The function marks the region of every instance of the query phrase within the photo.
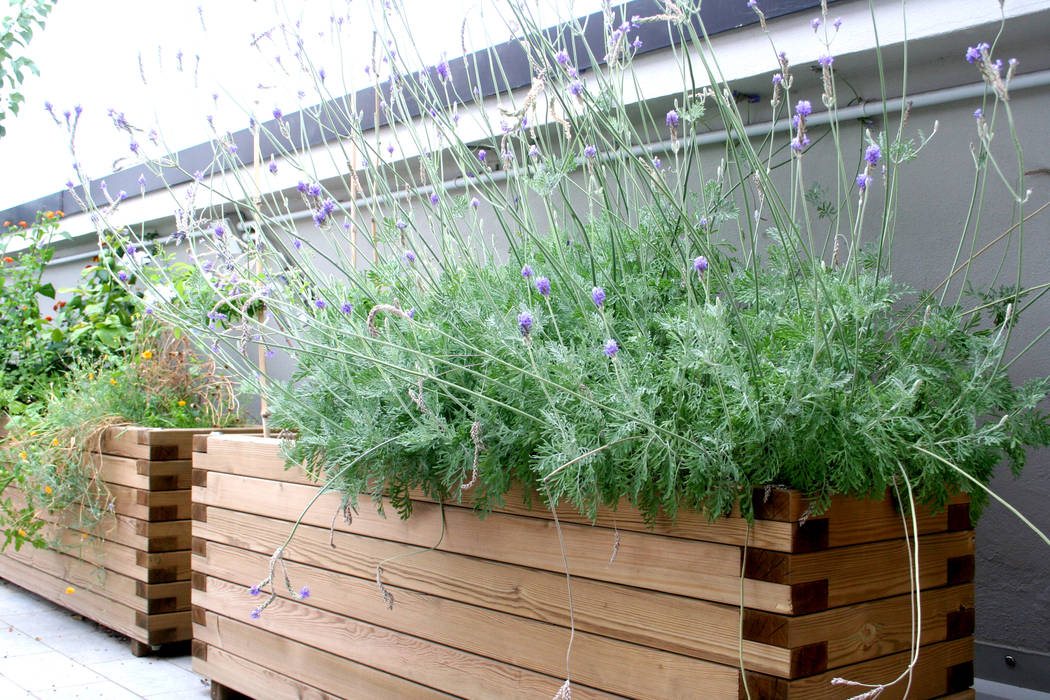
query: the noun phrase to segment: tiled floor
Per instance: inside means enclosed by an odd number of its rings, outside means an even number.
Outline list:
[[[190,656],[159,658],[136,658],[131,653],[126,639],[8,582],[0,580],[0,698],[7,700],[37,699],[164,700],[202,700],[210,697],[210,690],[206,680],[192,672]]]

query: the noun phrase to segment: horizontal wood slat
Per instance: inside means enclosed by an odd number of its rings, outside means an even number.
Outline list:
[[[193,480],[193,597],[199,630],[228,621],[244,635],[240,649],[225,649],[221,635],[202,645],[208,655],[220,651],[259,666],[251,682],[272,673],[316,691],[338,695],[340,687],[273,662],[257,662],[248,652],[254,634],[281,637],[283,648],[312,647],[352,677],[361,666],[452,694],[469,697],[553,695],[562,680],[569,634],[569,604],[562,555],[551,512],[512,505],[524,501],[521,491],[509,493],[507,504],[480,520],[469,505],[439,504],[414,495],[413,516],[402,522],[389,504],[363,499],[350,521],[342,519],[339,494],[325,494],[303,515],[318,486],[299,467],[286,469],[279,439],[215,435],[197,439]],[[848,698],[865,689],[830,685],[833,677],[889,682],[908,664],[912,634],[909,551],[900,514],[892,500],[853,501],[839,498],[819,518],[807,513],[808,503],[795,492],[773,491],[760,510],[749,543],[747,521],[729,516],[712,522],[694,513],[649,527],[637,512],[624,506],[600,511],[597,525],[569,510],[559,508],[574,603],[573,696],[608,695],[643,698],[686,697],[743,698],[739,631],[743,625],[743,661],[753,699]],[[974,537],[962,495],[945,510],[919,512],[919,579],[923,604],[920,671],[938,678],[913,684],[912,698],[934,698],[967,690],[972,669]],[[303,523],[282,553],[294,586],[310,585],[311,598],[301,602],[284,593],[254,621],[246,614],[261,601],[246,590],[267,576],[271,553],[283,544],[299,516]],[[390,609],[376,581],[380,565],[384,590],[393,597]],[[519,674],[513,689],[507,684],[507,673]],[[356,641],[364,635],[375,643],[367,648]],[[387,666],[389,655],[405,662]],[[893,686],[882,697],[897,697]]]

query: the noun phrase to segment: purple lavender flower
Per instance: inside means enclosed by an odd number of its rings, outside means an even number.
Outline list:
[[[775,73],[772,78],[772,84],[777,85],[783,83],[783,77],[781,73]]]
[[[592,300],[595,305],[600,308],[602,307],[606,298],[606,294],[603,288],[598,286],[592,288]]]
[[[568,54],[565,50],[560,50],[555,54],[555,59],[559,64],[564,66],[569,62],[570,58]]]
[[[862,173],[857,176],[856,181],[857,186],[860,191],[865,191],[867,188],[871,181],[871,177],[864,173]]]
[[[974,46],[968,47],[965,56],[966,61],[970,63],[976,63],[982,59],[982,52],[987,51],[991,48],[987,42],[982,42]]]
[[[837,31],[841,26],[842,26],[843,22],[842,18],[840,17],[833,22],[833,25]]]
[[[530,332],[533,323],[532,314],[528,311],[519,312],[517,319],[521,332],[523,336],[528,336]]]
[[[983,110],[979,108],[974,111],[973,116],[976,120],[979,120],[983,118]]]
[[[614,357],[618,353],[619,349],[617,342],[613,339],[608,339],[605,344],[603,350],[604,354],[611,358]]]
[[[216,224],[213,228],[212,232],[218,239],[224,236],[226,232],[224,227],[220,224]]]
[[[314,197],[319,197],[322,191],[320,185],[317,183],[311,183],[307,188],[307,195]]]
[[[325,301],[321,299],[316,299],[314,302],[315,307],[320,310],[325,309],[327,305]]]
[[[140,147],[138,143],[134,141],[129,144],[130,151],[134,154],[138,154]]]
[[[551,293],[551,283],[547,277],[540,277],[536,279],[535,285],[538,292],[545,297],[549,297]]]
[[[410,319],[414,319],[414,318],[416,311],[414,307],[408,310],[407,314],[409,318]]]
[[[304,599],[309,598],[311,594],[309,587],[304,585],[299,592],[299,598]]]
[[[539,157],[542,154],[537,144],[530,145],[528,152],[528,156],[531,158]]]
[[[747,7],[752,9],[757,8],[758,5],[757,0],[749,0],[746,4]]]
[[[826,68],[830,67],[833,63],[834,59],[832,55],[828,54],[824,54],[818,58],[818,62],[821,66]]]
[[[352,312],[353,308],[352,304],[349,302],[345,302],[341,305],[340,309],[343,313],[348,314]]]
[[[306,193],[307,189],[307,185],[305,182],[299,181],[296,188],[300,193]]]
[[[138,179],[138,183],[140,187],[141,188],[145,188],[146,184],[146,178],[144,174],[140,174]]]
[[[655,169],[659,169],[661,166],[661,161],[659,157],[653,157],[652,162],[652,164]]]
[[[134,256],[137,252],[138,248],[135,244],[130,244],[126,246],[126,250],[127,254]]]
[[[276,355],[276,351],[272,349],[268,349],[265,354],[265,357],[268,359],[273,357]]]
[[[269,166],[269,172],[272,174],[276,174],[278,169],[277,165],[274,160],[271,159]]]
[[[810,21],[811,28],[815,31],[819,28],[821,24],[821,20],[819,18],[815,18]]]
[[[395,225],[398,229],[402,230],[406,229],[408,224],[404,221],[404,220],[398,219]]]
[[[326,78],[326,73],[325,69],[321,68],[320,70],[319,68],[318,74],[319,78],[322,83],[325,82]]]
[[[436,206],[439,202],[439,198],[438,194],[435,192],[430,195],[430,200],[431,204]]]
[[[470,201],[470,206],[475,209],[477,209],[480,205],[480,201],[477,197],[473,197]]]
[[[283,113],[281,109],[276,107],[273,110],[273,115],[274,119],[278,120],[282,119],[283,115]]]
[[[582,82],[578,80],[575,80],[569,84],[569,93],[574,96],[578,96],[581,95],[584,89]]]
[[[705,216],[701,216],[698,223],[701,228],[707,227],[708,223],[708,218]]]
[[[680,119],[679,115],[675,109],[671,109],[666,116],[666,123],[668,127],[673,128],[678,126]]]
[[[145,307],[144,313],[147,315],[153,315],[154,311],[151,307],[147,307],[146,309]]]
[[[632,48],[639,49],[643,46],[643,42],[641,38],[637,37],[631,43]]]
[[[258,619],[261,615],[262,610],[258,607],[255,607],[250,613],[250,617],[253,619]]]
[[[797,152],[802,152],[803,146],[799,138],[796,137],[791,140],[790,144],[791,148]]]
[[[486,160],[487,152],[485,149],[480,149],[477,153],[477,158],[480,163],[484,164]]]
[[[873,166],[877,165],[882,155],[881,148],[877,145],[874,144],[867,147],[864,156],[864,160],[871,164]]]
[[[806,117],[812,114],[812,105],[810,101],[806,100],[800,100],[796,106],[796,114],[802,117]]]
[[[302,240],[296,239],[294,240],[293,241],[293,247],[297,250],[301,249],[303,244]]]
[[[586,158],[590,159],[594,158],[597,154],[598,150],[594,145],[589,145],[584,148],[583,154]]]
[[[250,595],[254,596],[258,596],[260,593],[260,586],[256,584],[256,585],[251,586],[249,590]]]
[[[124,271],[120,271],[117,276],[119,280],[123,282],[127,282],[130,277],[128,273]]]
[[[406,250],[403,255],[403,258],[406,262],[413,263],[415,262],[417,258],[414,252],[410,250]]]
[[[448,63],[444,58],[436,65],[436,71],[441,80],[444,81],[448,80],[450,75],[450,67]]]
[[[521,276],[526,279],[532,277],[534,272],[532,266],[528,264],[524,264],[521,270]]]
[[[693,262],[693,269],[700,275],[708,269],[709,265],[708,261],[705,256],[701,255],[695,258]]]

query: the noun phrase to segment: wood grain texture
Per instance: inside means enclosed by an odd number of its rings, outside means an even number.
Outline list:
[[[295,601],[277,599],[259,618],[246,623],[320,649],[338,649],[341,655],[367,666],[395,675],[411,672],[413,679],[420,684],[457,695],[472,697],[553,697],[565,679],[539,674],[504,663],[318,609]],[[247,612],[254,604],[254,599],[247,599],[245,588],[209,577],[207,591],[193,591],[193,604],[228,618],[247,620]],[[573,698],[609,698],[614,696],[580,685],[573,685]]]
[[[553,676],[563,673],[570,631],[568,627],[511,615],[478,605],[426,594],[385,583],[388,592],[394,596],[394,608],[387,607],[373,577],[361,578],[290,562],[287,569],[294,582],[310,582],[310,605],[461,650],[495,658],[520,667]],[[623,637],[598,636],[578,629],[573,648],[574,676],[580,683],[630,697],[660,699],[688,694],[691,680],[701,678],[717,687],[719,682],[727,692],[736,687],[736,676],[726,664],[733,662],[736,645],[736,634],[721,634],[724,647],[719,655],[722,665],[622,641]],[[194,562],[195,570],[208,574],[208,586],[217,578],[240,587],[242,592],[267,575],[268,557],[214,543],[205,559]],[[752,644],[745,649],[749,661],[777,672],[784,666],[767,661],[762,645]],[[694,639],[705,640],[700,646],[711,650],[715,645],[699,631],[708,628],[705,617],[691,619]],[[768,655],[786,656],[780,649],[768,649]]]

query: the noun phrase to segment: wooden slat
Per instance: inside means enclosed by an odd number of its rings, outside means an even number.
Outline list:
[[[768,503],[762,504],[763,492],[756,493],[759,516],[748,531],[748,523],[737,514],[711,522],[704,514],[686,510],[680,511],[674,520],[662,515],[652,523],[646,523],[638,511],[624,501],[615,508],[599,507],[597,524],[621,529],[738,545],[748,542],[748,546],[786,552],[798,552],[899,538],[903,533],[902,518],[888,491],[883,499],[861,500],[832,496],[832,508],[822,515],[807,517],[800,526],[799,521],[808,511],[809,503],[796,492],[774,490]],[[253,436],[223,436],[213,438],[207,458],[198,458],[198,468],[301,484],[314,483],[299,466],[286,467],[280,449],[281,441]],[[521,487],[512,487],[495,511],[551,519],[552,515],[539,495],[532,494],[529,500]],[[920,534],[929,534],[949,530],[949,509],[935,513],[926,507],[919,507],[916,513]],[[559,506],[557,515],[563,522],[591,524],[591,519],[569,506]],[[964,494],[951,498],[952,507],[965,513],[969,498]],[[412,491],[413,500],[430,501],[422,492]]]
[[[268,607],[261,617],[250,624],[321,649],[338,649],[342,655],[379,670],[393,674],[409,674],[418,683],[454,694],[475,697],[553,697],[565,680],[547,676],[331,613],[298,602],[279,599]],[[193,604],[229,618],[245,618],[253,603],[244,600],[244,588],[209,577],[206,591],[193,590]],[[573,698],[606,698],[614,696],[577,684],[573,689]]]
[[[209,647],[206,652],[202,652],[203,658],[193,657],[192,666],[194,672],[216,683],[253,698],[264,698],[275,700],[344,700],[337,696],[322,692],[305,684],[217,648]],[[212,698],[218,697],[213,690]]]
[[[293,582],[310,583],[310,604],[335,613],[553,676],[563,672],[570,630],[566,627],[507,614],[469,603],[459,602],[386,584],[396,603],[389,609],[373,580],[289,562],[288,570]],[[737,683],[732,667],[703,661],[578,630],[573,646],[574,678],[586,685],[630,697],[656,699],[682,696],[687,679],[703,679],[705,684],[732,692]],[[254,602],[246,590],[267,575],[269,557],[210,542],[206,557],[195,559],[194,569],[239,586],[245,604]],[[784,664],[774,664],[767,660],[769,656],[786,656],[781,650],[751,643],[745,644],[745,657],[773,672],[787,670]],[[726,648],[720,661],[727,664],[734,661],[737,638],[727,630],[721,635]],[[689,619],[697,638],[703,637],[710,624],[709,616]],[[590,600],[589,604],[595,608],[617,600]],[[579,599],[589,592],[586,587],[579,592]]]
[[[142,520],[155,521],[186,520],[191,518],[191,490],[185,489],[153,492],[116,485],[109,485],[108,489],[114,502],[113,512]]]
[[[330,692],[328,697],[351,698],[448,698],[447,694],[355,662],[338,655],[302,644],[296,641],[211,612],[204,612],[202,624],[195,625],[195,639],[208,647],[203,651],[207,662],[211,663],[215,654],[231,654],[243,659],[248,658],[258,669],[247,672],[257,680],[262,669],[286,678],[291,675],[297,679],[294,683],[310,689],[315,693]],[[253,683],[250,679],[238,677],[223,683],[242,692]],[[267,692],[255,697],[275,698],[280,696]],[[194,657],[195,670],[200,655]]]
[[[192,460],[173,460],[155,461],[143,459],[134,459],[111,455],[100,455],[94,454],[90,456],[98,468],[98,476],[105,482],[146,490],[157,491],[191,488]]]
[[[101,442],[101,453],[137,459],[163,460],[190,459],[192,455],[192,447],[193,435],[212,432],[214,428],[171,429],[163,428],[147,428],[139,426],[120,426],[107,429]],[[240,428],[222,428],[222,432],[237,433],[250,433],[259,431],[259,427],[242,427]]]
[[[622,532],[614,566],[608,566],[616,534],[610,529],[565,523],[563,529],[571,573],[575,575],[728,603],[739,602],[740,574],[740,550],[736,547],[642,533]],[[471,509],[445,506],[444,514],[447,525],[439,549],[560,572],[563,562],[553,521],[494,513],[481,522]],[[266,513],[273,518],[294,521],[316,493],[316,487],[207,472],[207,487],[194,487],[194,502],[249,512]],[[390,518],[380,515],[375,504],[365,498],[349,527],[338,517],[335,528],[363,535],[427,546],[434,544],[441,535],[442,507],[429,503],[416,503],[411,519],[399,520],[389,502],[384,503]],[[753,595],[765,598],[763,609],[791,610],[790,587],[759,581],[747,584]],[[306,515],[303,522],[328,528],[341,499],[334,493],[322,496]]]
[[[975,700],[976,696],[976,692],[973,688],[956,693],[953,693],[949,695],[942,696],[936,700]]]
[[[749,685],[752,689],[752,698],[756,695],[764,700],[846,700],[864,692],[869,688],[832,684],[832,679],[838,677],[861,683],[882,684],[895,680],[907,667],[911,658],[910,651],[886,656],[806,678],[792,681],[775,680],[756,674],[749,674]],[[878,696],[880,700],[905,700],[905,691],[908,698],[935,698],[967,690],[973,683],[973,639],[967,638],[922,646],[909,688],[907,681],[888,687]]]
[[[99,568],[105,568],[145,583],[163,583],[190,579],[190,554],[188,550],[152,553],[135,550],[115,542],[102,540],[94,536],[77,533],[48,524],[43,529],[44,537],[52,539],[60,550],[67,555],[87,562]]]
[[[67,582],[79,590],[86,589],[140,612],[149,613],[174,612],[190,609],[190,590],[187,582],[148,584],[117,572],[99,567],[91,563],[66,554],[46,549],[23,547],[20,551],[8,550],[3,555]]]

